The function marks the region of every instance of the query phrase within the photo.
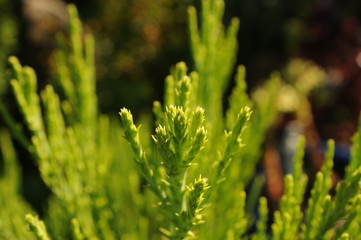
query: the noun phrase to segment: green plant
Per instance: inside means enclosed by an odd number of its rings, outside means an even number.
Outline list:
[[[226,31],[221,23],[225,3],[220,0],[202,0],[202,11],[198,25],[195,7],[189,9],[189,27],[195,70],[189,74],[185,62],[178,63],[172,70],[166,81],[164,102],[154,102],[155,130],[151,127],[150,120],[144,119],[142,128],[135,124],[130,111],[125,108],[120,109],[121,128],[118,121],[100,114],[97,108],[97,98],[95,92],[94,43],[91,36],[83,36],[80,22],[74,5],[69,5],[70,25],[70,35],[59,37],[60,48],[55,54],[57,79],[61,87],[60,97],[50,84],[38,95],[35,72],[30,67],[22,67],[14,56],[9,59],[15,74],[10,82],[30,139],[6,110],[2,115],[14,137],[32,154],[40,170],[41,176],[52,192],[44,220],[38,218],[18,192],[19,173],[9,137],[6,131],[0,133],[1,145],[4,162],[4,173],[0,179],[0,202],[5,206],[0,214],[0,237],[4,239],[127,239],[251,239],[356,239],[361,236],[359,224],[361,220],[360,197],[361,122],[353,141],[352,160],[345,179],[340,182],[334,196],[330,196],[334,145],[333,141],[329,140],[324,167],[317,175],[306,211],[302,211],[307,178],[302,169],[305,140],[301,137],[294,159],[293,173],[285,176],[285,191],[278,210],[274,214],[271,230],[268,229],[268,210],[266,197],[259,200],[259,218],[255,219],[253,211],[258,200],[262,177],[256,175],[255,169],[261,155],[261,147],[267,130],[274,121],[277,114],[276,102],[280,81],[278,74],[273,74],[268,82],[257,90],[252,99],[246,92],[245,67],[238,67],[235,87],[229,99],[228,108],[223,110],[222,100],[234,63],[238,23],[235,19]],[[249,194],[244,193],[247,186],[252,178],[256,178]],[[249,230],[254,223],[258,229],[253,234]],[[33,236],[26,229],[26,225],[32,230]],[[131,148],[124,144],[126,139]]]

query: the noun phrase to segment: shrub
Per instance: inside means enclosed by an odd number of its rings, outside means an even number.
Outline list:
[[[324,165],[317,175],[305,211],[302,207],[308,178],[303,170],[305,139],[301,137],[294,157],[293,172],[284,178],[285,188],[279,208],[270,220],[266,197],[259,197],[262,175],[255,172],[267,128],[274,122],[277,112],[276,100],[281,84],[278,74],[273,74],[268,82],[258,90],[258,98],[254,101],[246,94],[245,67],[238,67],[235,79],[236,84],[230,97],[227,109],[223,109],[222,99],[232,73],[237,45],[238,20],[234,18],[226,30],[222,24],[224,2],[220,0],[203,0],[200,17],[194,7],[189,7],[189,32],[195,71],[188,74],[187,65],[182,62],[175,65],[166,79],[164,102],[154,102],[155,127],[154,132],[149,119],[144,119],[142,128],[134,123],[132,113],[124,107],[120,111],[121,127],[117,121],[99,113],[95,91],[94,42],[89,34],[83,38],[81,24],[74,6],[69,6],[70,24],[68,37],[59,37],[60,48],[55,53],[57,81],[61,87],[58,95],[52,86],[48,84],[38,95],[36,76],[31,67],[23,67],[14,56],[9,59],[14,73],[10,83],[17,103],[24,120],[25,130],[14,119],[1,101],[0,106],[2,117],[15,139],[32,154],[38,166],[43,180],[52,191],[44,221],[40,219],[19,193],[20,174],[8,131],[1,131],[1,147],[4,163],[4,173],[0,180],[0,200],[2,208],[0,215],[0,238],[8,239],[212,239],[357,239],[361,236],[360,227],[361,216],[360,199],[361,124],[353,140],[352,159],[345,176],[331,196],[334,141],[328,141]],[[246,197],[245,188],[252,184],[250,193]],[[259,208],[256,215],[253,210],[259,199]],[[256,230],[250,231],[255,224]]]

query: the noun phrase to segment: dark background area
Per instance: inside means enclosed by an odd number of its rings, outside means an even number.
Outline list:
[[[298,57],[311,60],[322,67],[329,73],[330,83],[337,86],[337,104],[342,104],[344,118],[357,117],[357,109],[360,109],[359,88],[360,69],[357,63],[357,56],[360,50],[360,25],[361,5],[360,1],[302,0],[295,1],[279,0],[227,0],[224,21],[226,26],[231,17],[238,17],[241,22],[239,34],[239,47],[237,63],[245,65],[247,69],[247,80],[251,90],[269,76],[272,71],[281,69],[291,58]],[[150,108],[153,100],[162,98],[163,81],[171,66],[180,61],[185,61],[192,66],[188,44],[187,21],[186,7],[192,4],[199,5],[198,1],[186,1],[164,0],[159,1],[145,0],[135,1],[125,0],[121,1],[111,0],[93,0],[89,1],[66,1],[76,3],[87,32],[95,35],[97,42],[97,60],[98,90],[101,110],[108,113],[115,112],[122,106],[126,106],[139,112]],[[55,32],[65,30],[66,20],[65,4],[59,0],[19,0],[13,2],[14,16],[19,24],[19,40],[15,53],[23,63],[35,68],[42,86],[51,79],[51,52],[55,45]],[[349,107],[353,110],[344,110]]]
[[[98,90],[100,97],[101,109],[105,112],[117,111],[120,106],[128,106],[137,109],[150,108],[152,100],[162,98],[163,80],[172,65],[179,61],[185,61],[192,66],[189,55],[186,8],[191,4],[199,5],[198,1],[186,1],[164,0],[160,1],[144,0],[136,1],[93,0],[89,1],[66,1],[75,3],[84,22],[86,31],[95,35],[97,42],[97,56]],[[255,87],[275,70],[280,70],[293,56],[312,60],[327,70],[334,68],[342,73],[338,80],[344,84],[351,82],[359,72],[356,59],[360,46],[360,25],[361,5],[360,1],[302,0],[295,1],[279,0],[227,0],[224,21],[226,26],[231,17],[238,17],[241,22],[239,34],[239,49],[237,63],[245,65],[247,69],[247,80],[250,88]],[[19,41],[14,52],[22,62],[35,68],[41,83],[47,82],[51,76],[51,52],[55,45],[55,33],[65,30],[66,21],[65,4],[59,0],[19,0],[12,2],[15,17],[19,24]]]

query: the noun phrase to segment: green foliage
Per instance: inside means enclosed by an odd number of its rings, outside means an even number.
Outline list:
[[[324,209],[329,204],[331,199],[329,193],[331,186],[331,176],[333,164],[334,145],[334,141],[328,141],[328,150],[326,156],[326,160],[323,166],[321,171],[317,174],[315,183],[311,193],[311,197],[308,204],[308,210],[306,214],[305,226],[305,230],[304,234],[306,239],[315,239],[316,236],[322,222],[322,218],[324,213]]]
[[[28,204],[27,204],[21,196],[20,181],[21,183],[21,172],[17,163],[16,156],[10,135],[7,131],[1,130],[0,133],[0,147],[3,164],[3,168],[1,169],[0,184],[0,206],[2,207],[2,211],[0,211],[0,239],[34,239],[27,229],[24,217],[27,213],[32,212],[32,210]]]
[[[222,124],[218,122],[221,118],[222,114],[222,98],[224,91],[228,84],[229,78],[233,70],[237,49],[237,40],[236,36],[238,31],[239,21],[237,18],[232,19],[231,24],[227,30],[225,30],[222,21],[225,6],[224,1],[220,0],[211,1],[211,0],[201,1],[201,13],[197,21],[197,13],[195,7],[189,7],[188,11],[189,21],[190,42],[195,69],[198,73],[200,79],[197,90],[198,104],[209,111],[207,119],[214,125]]]
[[[264,240],[268,239],[267,234],[267,229],[268,213],[267,200],[265,197],[261,197],[259,203],[259,207],[258,211],[260,215],[260,217],[257,223],[257,232],[252,237],[253,240]]]
[[[43,221],[39,220],[37,216],[33,216],[29,214],[28,213],[25,217],[25,218],[29,225],[30,230],[32,231],[37,238],[39,240],[50,240],[45,226]]]
[[[201,160],[202,154],[201,150],[206,146],[207,138],[207,132],[204,125],[205,118],[203,109],[199,107],[193,109],[189,106],[195,106],[192,91],[193,81],[197,81],[197,77],[192,78],[185,75],[186,69],[185,64],[181,63],[175,67],[172,75],[167,78],[165,102],[177,104],[176,106],[170,104],[163,109],[159,102],[155,103],[155,111],[159,124],[153,136],[155,147],[155,152],[148,153],[144,151],[139,139],[139,128],[134,125],[130,112],[125,109],[121,110],[120,115],[125,131],[125,137],[131,145],[141,172],[152,190],[159,198],[159,206],[164,209],[169,226],[167,230],[162,229],[163,233],[171,239],[180,239],[193,236],[192,227],[203,222],[201,212],[201,206],[208,184],[206,178],[201,178],[200,174],[205,173],[200,166],[194,172],[190,169],[199,155]],[[216,183],[224,179],[224,173],[235,153],[241,146],[241,135],[250,116],[250,111],[247,107],[240,111],[232,131],[226,132],[224,149],[218,149],[224,152],[219,157],[206,159],[203,156],[203,161],[208,160],[207,165],[212,164],[214,169],[211,182]],[[192,183],[188,183],[188,176],[196,176]]]
[[[0,237],[4,239],[74,239],[78,240],[115,239],[133,240],[138,239],[256,239],[358,239],[361,235],[360,185],[361,171],[359,164],[361,123],[354,139],[352,160],[345,179],[339,183],[334,195],[331,194],[334,142],[329,140],[324,165],[317,175],[305,212],[303,208],[307,177],[303,171],[305,139],[301,137],[294,157],[292,174],[285,176],[285,187],[278,211],[270,218],[266,198],[262,197],[258,200],[263,178],[255,174],[267,130],[275,120],[277,113],[276,103],[280,81],[278,74],[272,74],[269,80],[252,94],[248,96],[244,67],[238,67],[235,83],[227,109],[223,109],[222,99],[234,66],[238,20],[233,20],[227,31],[222,24],[224,2],[220,0],[211,1],[205,0],[201,2],[202,12],[197,21],[197,12],[194,7],[189,7],[189,25],[195,72],[188,73],[187,65],[182,62],[177,64],[166,79],[164,102],[154,102],[155,127],[153,131],[148,120],[144,120],[142,127],[134,122],[131,112],[125,108],[120,109],[120,122],[99,114],[95,89],[94,42],[91,36],[83,36],[81,24],[74,6],[70,5],[68,9],[70,18],[69,37],[59,36],[59,48],[55,54],[57,80],[61,90],[56,90],[49,84],[38,94],[36,75],[30,67],[23,67],[15,57],[8,58],[14,73],[10,83],[26,129],[22,130],[4,105],[0,104],[2,117],[15,138],[30,152],[39,168],[43,180],[52,192],[44,219],[40,220],[26,203],[19,192],[19,172],[10,138],[7,132],[0,132],[0,145],[3,158],[3,174],[0,179],[0,202],[4,207],[0,214]],[[250,194],[246,195],[246,186],[250,184],[251,178],[255,178]],[[256,220],[253,208],[259,201],[258,216]],[[257,229],[254,234],[249,231],[254,224]],[[268,229],[269,219],[273,219],[272,228]]]
[[[294,158],[294,166],[293,175],[285,175],[285,192],[281,200],[280,207],[279,211],[276,211],[274,215],[274,224],[272,225],[273,235],[273,239],[288,239],[293,238],[298,235],[300,226],[302,219],[301,205],[307,182],[307,177],[303,174],[302,169],[302,163],[304,152],[305,143],[305,139],[301,138],[296,152]]]
[[[5,67],[6,59],[9,54],[13,54],[12,50],[13,52],[17,42],[17,24],[14,17],[11,13],[12,13],[12,9],[14,4],[9,0],[0,0],[0,10],[1,14],[0,19],[0,96],[5,93],[6,89],[6,84],[4,80],[5,72]],[[1,112],[1,107],[0,110]]]

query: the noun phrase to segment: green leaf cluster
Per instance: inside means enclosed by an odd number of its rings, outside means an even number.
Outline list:
[[[293,160],[294,172],[284,177],[285,189],[279,208],[271,218],[266,197],[259,197],[263,182],[262,177],[257,175],[255,170],[261,156],[261,149],[267,130],[273,123],[277,115],[276,101],[281,82],[278,74],[272,74],[269,80],[252,94],[247,94],[244,66],[238,66],[234,89],[224,110],[222,100],[233,70],[237,45],[238,20],[234,19],[227,29],[223,25],[224,2],[220,0],[202,0],[200,15],[194,7],[189,7],[189,20],[190,40],[195,70],[189,73],[185,62],[177,63],[165,81],[165,95],[163,101],[154,102],[153,108],[155,127],[150,127],[150,120],[144,120],[142,127],[134,121],[130,109],[120,108],[120,120],[99,114],[95,89],[94,42],[91,36],[83,34],[82,28],[75,6],[69,5],[69,36],[59,36],[59,48],[55,54],[56,79],[61,89],[56,90],[49,84],[39,94],[35,72],[30,67],[22,66],[14,56],[9,58],[14,73],[9,82],[23,120],[23,125],[17,122],[4,105],[0,103],[1,115],[13,137],[32,155],[39,169],[43,180],[52,192],[45,215],[41,220],[21,196],[19,168],[8,131],[0,131],[0,144],[4,168],[0,177],[0,235],[0,239],[73,239],[77,240],[116,239],[134,240],[139,239],[223,239],[357,239],[361,237],[360,226],[361,221],[360,194],[361,119],[358,131],[353,139],[352,158],[345,178],[336,186],[335,194],[331,196],[334,141],[329,141],[324,164],[313,185],[310,198],[305,200],[307,177],[303,170],[305,139],[301,137]],[[251,185],[251,190],[246,195],[246,185]],[[257,215],[253,211],[259,200]],[[256,232],[250,231],[254,225]]]

